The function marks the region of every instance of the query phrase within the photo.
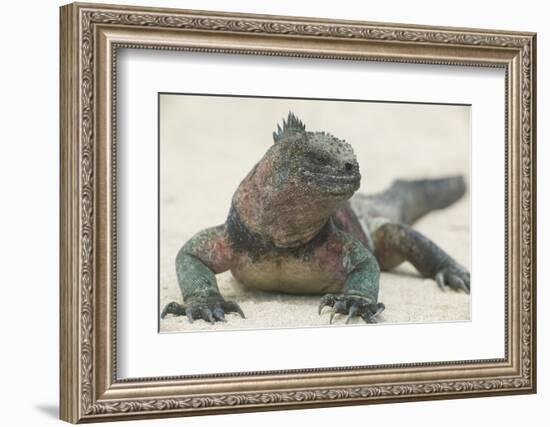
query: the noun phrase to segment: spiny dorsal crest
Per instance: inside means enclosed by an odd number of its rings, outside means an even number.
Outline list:
[[[274,142],[278,142],[283,138],[291,135],[305,131],[305,124],[296,116],[290,110],[286,122],[283,118],[283,125],[282,130],[278,123],[277,126],[277,131],[273,133],[273,138]]]

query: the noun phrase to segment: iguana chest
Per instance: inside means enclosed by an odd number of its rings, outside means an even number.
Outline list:
[[[326,259],[322,260],[313,254],[309,257],[278,256],[264,257],[259,260],[254,260],[245,254],[238,256],[233,265],[231,271],[235,278],[248,288],[266,291],[273,291],[289,293],[310,294],[317,294],[329,292],[339,292],[344,284],[347,275],[339,264],[339,260],[335,253],[334,259]]]
[[[327,221],[320,231],[309,241],[297,247],[278,247],[270,239],[251,232],[240,219],[239,215],[236,210],[232,207],[226,223],[226,229],[232,249],[231,271],[234,277],[247,287],[258,290],[305,294],[320,294],[330,292],[340,292],[347,278],[347,273],[342,261],[343,243],[332,221]]]

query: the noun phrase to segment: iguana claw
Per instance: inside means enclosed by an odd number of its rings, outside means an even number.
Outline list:
[[[226,322],[224,310],[222,308],[218,307],[216,307],[212,312],[213,315],[215,319],[222,322]]]
[[[238,304],[232,301],[217,301],[213,303],[192,303],[184,306],[176,302],[172,302],[166,305],[163,310],[160,317],[163,319],[169,314],[176,316],[186,316],[189,322],[192,323],[198,319],[202,319],[214,325],[215,321],[226,322],[225,315],[226,314],[235,312],[245,319],[245,316],[242,310]]]
[[[239,305],[236,302],[232,301],[225,301],[223,304],[223,310],[227,313],[235,312],[239,314],[243,319],[246,318],[246,317],[243,312]]]
[[[185,314],[185,307],[177,302],[173,301],[166,305],[163,310],[160,316],[162,320],[163,319],[165,318],[167,314],[172,314],[178,316],[186,315]]]
[[[318,312],[321,314],[323,307],[326,306],[333,307],[329,319],[329,324],[331,324],[337,314],[346,314],[348,315],[345,322],[347,324],[355,317],[360,317],[367,323],[376,323],[376,318],[385,308],[384,303],[373,304],[367,299],[363,297],[352,295],[346,295],[336,296],[332,294],[326,294],[321,299]]]
[[[321,299],[318,309],[318,314],[321,315],[322,311],[325,306],[330,306],[330,307],[334,306],[334,305],[336,301],[336,296],[332,294],[325,294]]]
[[[434,279],[442,291],[445,291],[447,287],[459,291],[461,290],[468,294],[470,293],[470,273],[463,267],[457,263],[453,263],[453,264],[442,269],[435,275]]]
[[[359,307],[356,305],[352,305],[349,310],[348,313],[348,315],[345,322],[347,324],[349,324],[350,320],[355,316],[356,316],[359,310]]]

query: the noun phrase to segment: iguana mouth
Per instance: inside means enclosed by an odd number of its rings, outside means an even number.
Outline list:
[[[361,176],[359,173],[335,175],[331,175],[324,173],[317,173],[305,170],[302,172],[308,180],[313,181],[318,185],[322,186],[329,194],[336,195],[352,194],[359,189],[360,185]]]

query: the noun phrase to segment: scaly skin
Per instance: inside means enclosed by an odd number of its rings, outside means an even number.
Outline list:
[[[245,286],[256,289],[305,294],[322,294],[318,314],[326,306],[331,307],[330,323],[335,314],[347,314],[346,324],[352,317],[360,317],[367,323],[374,322],[385,306],[378,301],[380,269],[392,268],[404,260],[410,260],[425,277],[433,277],[439,285],[469,290],[469,273],[428,239],[403,224],[404,218],[417,218],[429,211],[450,204],[464,193],[463,181],[452,179],[397,183],[386,192],[372,197],[358,205],[347,202],[359,187],[360,179],[359,167],[352,148],[344,141],[323,132],[307,132],[299,118],[290,113],[288,117],[273,135],[275,143],[242,181],[234,194],[227,220],[224,224],[199,232],[182,247],[176,258],[176,269],[184,305],[172,301],[165,307],[161,315],[186,315],[190,322],[200,318],[209,322],[224,321],[227,313],[245,314],[235,302],[225,300],[218,289],[215,275],[228,270]]]

